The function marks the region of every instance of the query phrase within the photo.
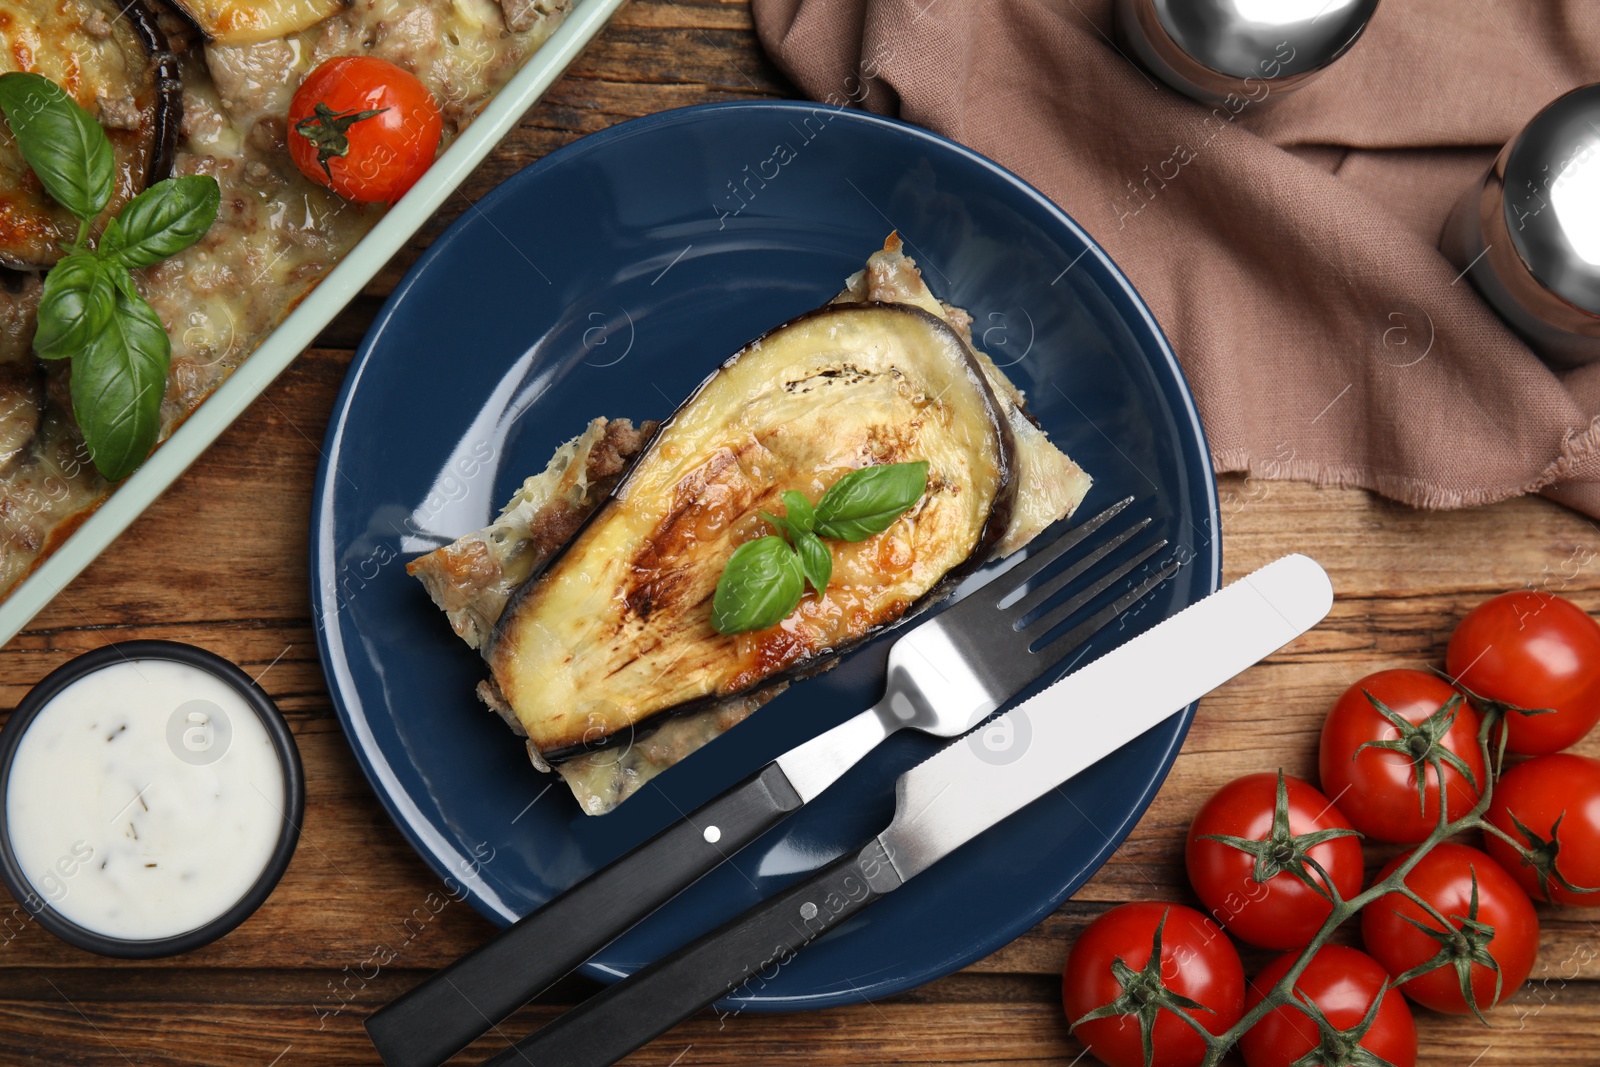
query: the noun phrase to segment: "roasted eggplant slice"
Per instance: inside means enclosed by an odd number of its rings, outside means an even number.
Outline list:
[[[345,6],[345,0],[170,0],[174,5],[188,15],[208,38],[217,43],[231,45],[248,44],[280,38],[306,29],[335,14]]]
[[[0,7],[0,72],[21,68],[51,78],[100,121],[112,141],[116,165],[116,187],[102,222],[115,214],[129,198],[170,174],[182,113],[182,90],[177,64],[146,0],[74,0]],[[0,119],[0,264],[29,270],[51,266],[63,256],[61,245],[75,239],[78,225],[70,213],[50,199],[27,166],[7,126]]]
[[[561,756],[659,714],[755,689],[782,676],[814,670],[909,610],[984,559],[1008,526],[1015,490],[1012,438],[1005,416],[972,352],[945,321],[907,304],[831,304],[767,333],[725,362],[662,427],[606,503],[538,578],[519,588],[491,636],[486,656],[502,694],[540,754]],[[856,544],[833,542],[833,577],[824,597],[808,591],[794,615],[766,630],[722,637],[711,626],[711,599],[723,568],[737,545],[771,532],[757,512],[782,513],[781,493],[797,489],[814,501],[845,473],[865,466],[920,460],[930,463],[928,492],[887,531]]]

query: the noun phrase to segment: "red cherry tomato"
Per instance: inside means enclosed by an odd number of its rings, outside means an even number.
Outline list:
[[[1552,753],[1576,743],[1600,721],[1600,628],[1587,613],[1566,599],[1548,593],[1526,590],[1501,594],[1472,609],[1453,633],[1447,649],[1446,668],[1450,675],[1478,695],[1525,709],[1554,709],[1552,714],[1529,716],[1512,712],[1507,715],[1508,751],[1532,755]]]
[[[1406,885],[1450,921],[1453,929],[1466,933],[1459,941],[1463,950],[1475,939],[1499,965],[1501,985],[1497,1002],[1494,969],[1477,962],[1470,963],[1471,990],[1480,1011],[1512,996],[1530,974],[1537,953],[1539,929],[1533,905],[1516,881],[1485,852],[1446,841],[1428,852],[1406,876]],[[1392,892],[1369,904],[1360,914],[1364,947],[1395,977],[1436,956],[1457,938],[1447,936],[1444,943],[1405,920],[1405,916],[1441,932],[1438,922],[1405,896]],[[1399,988],[1413,1001],[1443,1013],[1469,1012],[1455,966],[1448,961],[1441,967],[1413,978]],[[1475,922],[1493,934],[1472,933],[1472,878],[1476,876],[1478,900]],[[1389,876],[1410,853],[1391,861],[1378,875],[1378,881]]]
[[[1388,976],[1383,966],[1367,954],[1345,946],[1329,943],[1318,950],[1293,987],[1315,1004],[1335,1029],[1348,1032],[1361,1024]],[[1239,1046],[1248,1067],[1292,1067],[1321,1042],[1317,1024],[1301,1007],[1281,1006],[1267,1013],[1242,1038]],[[1395,1067],[1414,1067],[1419,1052],[1415,1022],[1403,996],[1392,989],[1384,992],[1383,1000],[1359,1045]],[[1271,962],[1250,984],[1245,1011],[1255,1008],[1288,971],[1300,954],[1291,952]]]
[[[360,56],[329,59],[310,73],[294,95],[288,116],[290,156],[305,176],[347,199],[363,202],[391,202],[400,198],[433,163],[442,135],[442,115],[432,94],[415,75],[385,60]]]
[[[1191,824],[1186,849],[1186,866],[1191,883],[1213,919],[1242,940],[1264,948],[1287,949],[1308,945],[1333,908],[1331,902],[1283,867],[1302,845],[1284,839],[1288,835],[1299,836],[1325,830],[1351,830],[1350,823],[1328,799],[1304,781],[1284,775],[1287,821],[1274,834],[1278,774],[1262,773],[1241,777],[1219,789],[1203,806]],[[1360,893],[1363,873],[1362,849],[1354,835],[1313,844],[1305,853],[1325,870],[1342,896],[1347,899]],[[1223,842],[1202,839],[1208,835],[1222,835],[1259,843],[1260,857]],[[1253,877],[1258,868],[1269,877],[1259,882]],[[1307,867],[1313,878],[1319,877],[1313,868]]]
[[[1549,845],[1554,842],[1553,868],[1570,886],[1600,890],[1600,760],[1566,752],[1537,757],[1508,770],[1496,784],[1486,819],[1523,845],[1550,856]],[[1579,893],[1564,887],[1552,874],[1544,874],[1502,839],[1486,833],[1486,849],[1532,897],[1563,905],[1600,906],[1600,892]],[[1519,822],[1534,836],[1532,842],[1515,824]]]
[[[1458,702],[1453,723],[1429,742],[1425,737],[1401,738],[1401,730],[1380,714],[1368,697],[1376,699],[1414,727],[1425,723],[1458,694],[1447,682],[1425,671],[1385,670],[1364,678],[1344,692],[1326,718],[1320,738],[1319,769],[1322,789],[1359,832],[1382,841],[1409,843],[1422,841],[1438,824],[1439,776],[1433,765],[1422,761],[1412,753],[1451,753],[1471,771],[1471,781],[1447,762],[1441,762],[1448,792],[1447,815],[1452,821],[1467,814],[1479,798],[1486,771],[1477,738],[1480,719],[1465,700]],[[1405,752],[1362,746],[1369,742],[1418,746]],[[1426,784],[1426,805],[1419,808],[1418,771]]]
[[[1133,970],[1144,973],[1151,958],[1154,935],[1165,915],[1158,969],[1160,981],[1168,990],[1207,1006],[1207,1012],[1184,1009],[1213,1033],[1220,1033],[1236,1023],[1243,1013],[1244,977],[1238,953],[1220,927],[1195,910],[1181,905],[1143,902],[1120,905],[1100,917],[1081,934],[1068,957],[1063,976],[1063,1004],[1071,1022],[1122,997],[1125,990],[1113,973],[1113,961],[1119,958]],[[1136,1015],[1123,1014],[1092,1020],[1077,1027],[1075,1034],[1108,1067],[1144,1067],[1140,1025]],[[1158,1013],[1152,1030],[1154,1053],[1153,1067],[1194,1067],[1203,1060],[1206,1048],[1199,1036],[1169,1008]]]

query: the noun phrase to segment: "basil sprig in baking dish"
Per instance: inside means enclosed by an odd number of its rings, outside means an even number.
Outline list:
[[[132,473],[155,446],[160,431],[160,407],[171,359],[171,342],[157,313],[136,289],[130,270],[152,266],[197,242],[215,221],[221,197],[216,179],[199,174],[165,179],[139,193],[106,225],[97,242],[90,238],[91,223],[108,207],[116,183],[112,144],[98,122],[50,79],[32,72],[0,74],[0,105],[27,162],[47,194],[80,220],[76,239],[45,278],[33,348],[42,359],[73,359],[70,388],[73,411],[93,463],[103,476],[114,482]]]

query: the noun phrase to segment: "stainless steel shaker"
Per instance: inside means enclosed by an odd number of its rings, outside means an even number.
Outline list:
[[[1119,36],[1151,72],[1179,91],[1207,103],[1222,104],[1234,99],[1254,101],[1296,89],[1313,79],[1356,44],[1376,10],[1379,0],[1116,0],[1116,23]]]
[[[1460,201],[1445,227],[1440,247],[1496,310],[1550,366],[1562,369],[1600,360],[1600,88],[1600,83],[1572,91],[1547,106],[1503,150],[1485,175]]]

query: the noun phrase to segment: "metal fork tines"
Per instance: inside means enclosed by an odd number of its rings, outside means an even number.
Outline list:
[[[1131,495],[1072,528],[938,618],[960,648],[1001,673],[997,682],[1013,694],[1019,686],[1018,676],[1025,684],[1055,664],[1176,571],[1176,562],[1157,571],[1083,624],[1040,644],[1041,639],[1167,546],[1165,539],[1150,544],[1119,563],[1043,615],[1036,611],[1151,525],[1145,517],[1098,541],[1090,541],[1090,551],[1030,590],[1026,585],[1106,526],[1133,502]]]
[[[1049,669],[1176,572],[1177,563],[1169,564],[1132,586],[1121,596],[1072,629],[1050,638],[1049,634],[1135,571],[1169,543],[1162,538],[1124,558],[1118,557],[1101,573],[1101,565],[1149,527],[1151,519],[1146,517],[1093,540],[1133,503],[1129,496],[1072,528],[934,620],[1000,700],[1010,696]],[[1088,551],[1055,574],[1029,588],[1029,584],[1082,545]],[[1060,603],[1039,611],[1088,574],[1093,580]]]
[[[947,738],[964,733],[1153,591],[1177,570],[1176,562],[1161,567],[1061,634],[1054,631],[1092,607],[1166,545],[1165,539],[1137,548],[1133,542],[1150,524],[1148,517],[1113,530],[1111,522],[1133,502],[1128,497],[1037,548],[1033,554],[941,614],[911,629],[890,649],[885,696],[874,707],[776,759],[802,799],[815,797],[884,736],[908,728]],[[1046,573],[1070,557],[1071,561],[1057,573]],[[1057,605],[1055,599],[1071,590],[1071,595]]]

